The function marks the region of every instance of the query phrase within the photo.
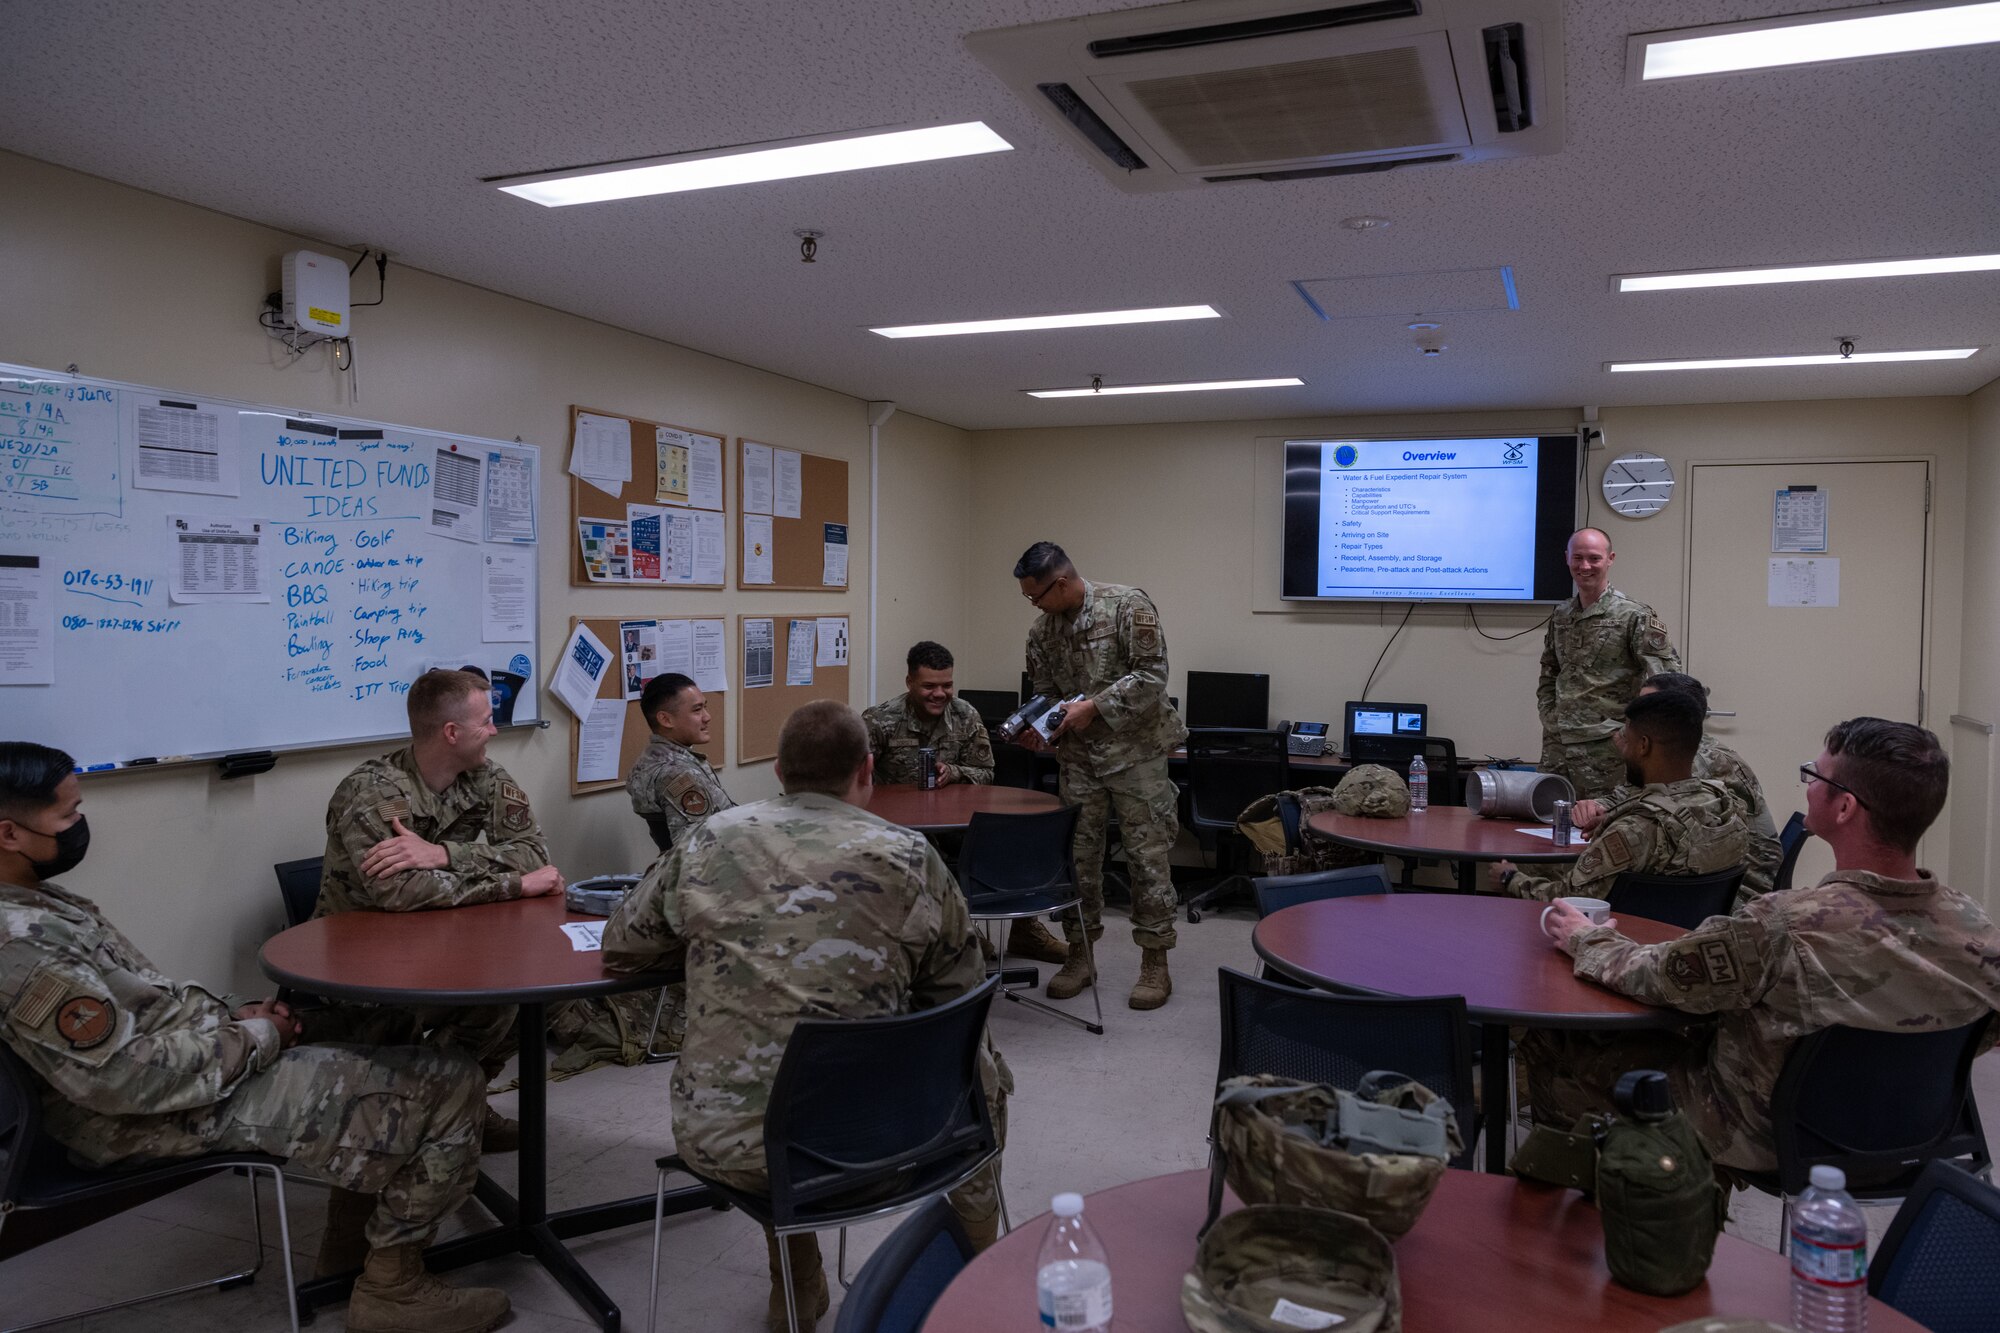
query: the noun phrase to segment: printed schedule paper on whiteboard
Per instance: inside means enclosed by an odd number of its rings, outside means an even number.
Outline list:
[[[0,364],[0,557],[32,558],[53,609],[52,683],[0,684],[11,736],[61,747],[85,766],[333,744],[406,734],[403,694],[425,667],[450,663],[523,678],[510,692],[513,723],[535,720],[543,668],[535,645],[534,516],[541,453],[533,446],[259,406]]]

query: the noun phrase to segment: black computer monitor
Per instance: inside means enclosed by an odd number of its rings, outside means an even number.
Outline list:
[[[1343,707],[1343,754],[1351,757],[1358,753],[1356,737],[1410,740],[1420,740],[1427,735],[1427,704],[1372,701],[1347,701]]]
[[[1269,676],[1265,674],[1189,671],[1187,678],[1186,724],[1192,727],[1209,727],[1263,729],[1269,725]]]
[[[964,689],[957,691],[957,697],[971,705],[988,727],[994,727],[1005,721],[1021,703],[1013,693],[1005,691]]]
[[[1033,678],[1029,672],[1023,671],[1020,677],[1020,684],[1019,703],[1027,703],[1034,695]]]

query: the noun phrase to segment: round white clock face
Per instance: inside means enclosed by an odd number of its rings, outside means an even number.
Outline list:
[[[1602,494],[1613,510],[1623,516],[1633,518],[1649,517],[1664,508],[1672,497],[1676,479],[1670,463],[1656,454],[1637,452],[1622,455],[1608,463],[1601,481]]]

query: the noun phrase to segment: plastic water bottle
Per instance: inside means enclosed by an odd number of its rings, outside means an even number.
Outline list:
[[[1110,1270],[1099,1238],[1083,1217],[1084,1199],[1079,1193],[1063,1193],[1052,1200],[1053,1217],[1039,1251],[1036,1268],[1037,1301],[1041,1326],[1065,1333],[1108,1333],[1112,1317],[1112,1290]]]
[[[1867,1227],[1865,1217],[1845,1188],[1845,1175],[1839,1168],[1823,1165],[1811,1168],[1809,1188],[1800,1195],[1791,1212],[1790,1247],[1792,1270],[1792,1325],[1800,1333],[1863,1333],[1866,1327]]]
[[[1421,812],[1428,808],[1428,769],[1422,754],[1412,756],[1408,774],[1411,812]]]

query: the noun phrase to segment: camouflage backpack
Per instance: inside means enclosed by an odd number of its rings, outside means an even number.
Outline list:
[[[1228,1215],[1207,1231],[1199,1246],[1194,1268],[1183,1277],[1181,1306],[1185,1323],[1192,1333],[1277,1333],[1281,1330],[1339,1328],[1342,1333],[1400,1333],[1400,1288],[1393,1251],[1387,1238],[1356,1216],[1326,1209],[1284,1206],[1249,1206]]]
[[[1304,1085],[1270,1074],[1226,1079],[1217,1093],[1209,1224],[1219,1212],[1223,1179],[1246,1204],[1304,1205],[1354,1214],[1393,1240],[1405,1234],[1420,1217],[1449,1162],[1464,1147],[1450,1103],[1404,1075],[1379,1070],[1366,1075],[1353,1093],[1322,1085]]]
[[[551,1009],[548,1045],[559,1053],[550,1066],[548,1080],[557,1082],[609,1063],[635,1067],[649,1058],[680,1051],[687,1020],[684,981],[666,985],[666,1001],[661,1007],[659,990],[649,989],[562,1003]],[[653,1027],[656,1009],[659,1014],[657,1028]]]
[[[1380,862],[1380,855],[1337,843],[1312,832],[1305,823],[1311,815],[1335,808],[1336,789],[1316,786],[1260,797],[1244,809],[1236,824],[1237,832],[1252,844],[1263,860],[1263,874],[1274,876],[1321,871]]]

